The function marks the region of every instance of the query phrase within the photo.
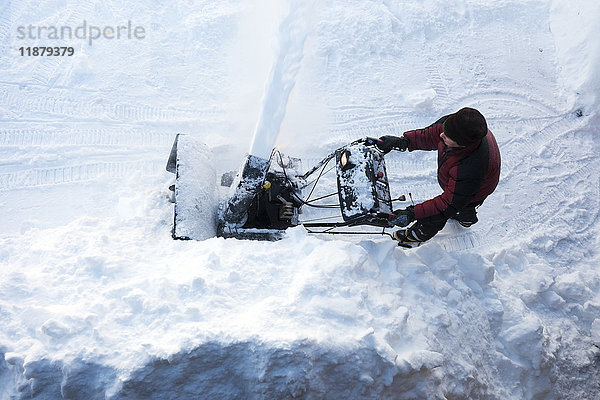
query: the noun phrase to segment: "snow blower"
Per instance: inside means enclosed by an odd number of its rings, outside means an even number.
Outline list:
[[[275,148],[268,159],[247,154],[234,180],[222,176],[222,182],[230,186],[228,198],[219,206],[215,175],[209,148],[188,135],[179,134],[175,139],[167,165],[167,171],[175,173],[175,184],[171,186],[175,205],[172,235],[174,239],[188,239],[203,240],[216,235],[228,238],[267,240],[276,240],[282,237],[286,229],[301,225],[310,233],[333,234],[390,235],[385,229],[392,227],[389,221],[392,211],[392,203],[383,153],[376,146],[378,139],[368,138],[359,139],[332,152],[302,175],[300,159],[285,156]],[[327,172],[335,170],[337,188],[326,190],[324,195],[320,184]]]

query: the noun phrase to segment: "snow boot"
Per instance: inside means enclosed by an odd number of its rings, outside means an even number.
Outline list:
[[[473,225],[478,222],[478,219],[475,207],[469,207],[457,213],[452,219],[456,220],[463,227],[467,228]]]
[[[398,242],[398,246],[409,248],[415,247],[419,246],[422,242],[414,237],[412,232],[409,227],[408,229],[402,229],[397,231],[393,233],[393,238]]]

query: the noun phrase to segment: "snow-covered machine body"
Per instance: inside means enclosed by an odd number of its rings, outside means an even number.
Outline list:
[[[383,153],[361,143],[357,143],[342,148],[336,151],[336,165],[339,199],[342,216],[345,221],[360,221],[365,224],[373,223],[379,226],[381,213],[387,215],[392,214],[390,193]]]
[[[389,217],[392,212],[392,203],[383,153],[375,146],[376,139],[367,138],[358,140],[333,152],[302,175],[300,159],[283,156],[277,149],[273,150],[269,159],[247,155],[231,184],[227,198],[220,202],[215,198],[216,178],[208,148],[188,135],[178,135],[173,146],[167,167],[168,171],[175,173],[174,196],[174,220],[172,234],[175,239],[205,239],[214,235],[244,239],[261,239],[272,240],[280,238],[287,228],[302,225],[311,233],[366,233],[362,232],[349,232],[347,228],[366,225],[384,228],[376,234],[386,234],[384,229],[390,227]],[[316,189],[326,170],[335,170],[337,186],[333,192],[323,195]],[[322,211],[332,212],[336,215],[317,216]],[[328,199],[330,203],[332,198],[337,198],[337,204],[324,204]]]
[[[217,213],[218,195],[215,184],[216,180],[216,174],[211,151],[207,146],[188,135],[177,135],[170,154],[166,169],[175,174],[175,184],[170,187],[173,191],[174,209],[174,218],[172,236],[178,239],[188,239],[203,240],[215,236],[217,227]]]

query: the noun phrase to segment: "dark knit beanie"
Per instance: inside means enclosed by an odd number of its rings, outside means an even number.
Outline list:
[[[457,112],[449,116],[444,123],[444,134],[461,146],[468,146],[475,143],[487,135],[487,124],[483,115],[476,109],[466,107],[461,109]]]

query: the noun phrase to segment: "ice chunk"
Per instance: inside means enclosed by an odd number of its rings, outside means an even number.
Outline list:
[[[576,271],[571,273],[562,275],[556,278],[556,281],[554,287],[556,292],[562,297],[566,299],[571,299],[577,301],[583,300],[591,297],[590,289],[585,286],[586,281],[580,272]]]
[[[42,325],[41,330],[44,334],[55,339],[59,339],[68,336],[71,332],[69,328],[65,325],[60,322],[53,319],[49,319]]]
[[[478,254],[466,254],[461,259],[462,264],[461,268],[466,276],[481,285],[487,284],[493,281],[495,270],[493,265]]]

